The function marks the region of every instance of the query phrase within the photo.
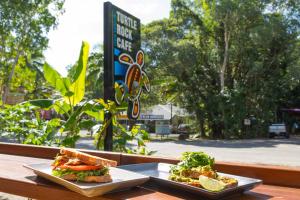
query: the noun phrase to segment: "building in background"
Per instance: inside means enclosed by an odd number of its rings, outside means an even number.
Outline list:
[[[144,124],[147,126],[148,132],[153,133],[164,135],[170,134],[170,133],[174,132],[174,129],[177,129],[178,125],[183,123],[188,124],[189,122],[189,117],[190,115],[186,110],[174,105],[170,104],[166,105],[156,105],[146,109],[147,110],[142,110],[142,111],[136,123],[139,124]],[[128,119],[125,113],[118,117],[118,119],[123,121],[123,124],[128,124]]]

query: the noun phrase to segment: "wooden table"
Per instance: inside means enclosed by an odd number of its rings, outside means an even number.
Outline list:
[[[150,181],[142,186],[125,191],[108,194],[100,197],[91,198],[85,197],[47,180],[36,176],[31,170],[23,167],[23,164],[30,164],[46,162],[58,152],[58,149],[54,148],[40,148],[40,147],[13,145],[0,143],[0,191],[4,192],[36,199],[54,199],[71,200],[83,199],[96,200],[94,199],[103,200],[130,199],[131,200],[173,200],[188,199],[192,200],[200,198],[192,194],[177,191],[172,189],[159,186]],[[226,199],[235,200],[273,199],[300,200],[300,188],[269,185],[261,185],[256,188],[241,195],[231,197]],[[139,160],[149,162],[160,158],[156,158],[142,157],[123,154],[89,151],[87,152],[116,160],[122,164],[122,162],[128,164],[129,160],[132,162],[136,162],[140,158]],[[168,159],[161,159],[161,161],[176,162],[176,160]],[[298,169],[292,169],[297,179],[298,173]],[[274,170],[272,166],[270,170]],[[31,156],[27,157],[29,153]],[[12,153],[13,149],[15,153]]]

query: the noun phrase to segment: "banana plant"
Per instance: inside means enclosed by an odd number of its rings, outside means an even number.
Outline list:
[[[64,146],[75,147],[76,142],[80,137],[79,133],[81,129],[90,129],[94,126],[100,123],[103,124],[96,130],[95,141],[95,145],[97,149],[103,149],[103,143],[106,133],[108,125],[112,123],[114,128],[114,151],[118,151],[130,153],[137,153],[148,154],[153,153],[147,151],[145,147],[145,141],[148,137],[148,133],[139,130],[135,128],[128,132],[118,121],[117,118],[118,114],[126,109],[128,105],[117,106],[114,101],[108,101],[106,102],[102,99],[84,100],[85,88],[85,81],[89,50],[89,44],[83,41],[81,48],[79,58],[76,64],[70,69],[67,77],[63,77],[53,68],[49,64],[45,63],[43,67],[45,80],[58,92],[61,98],[55,99],[40,99],[29,101],[32,105],[37,106],[43,109],[54,109],[57,113],[65,116],[66,120],[61,120],[62,125],[61,130],[62,137],[60,144]],[[128,148],[127,142],[133,140],[137,141],[137,149]],[[83,114],[85,114],[95,119],[95,120],[88,119],[88,120],[83,119]],[[105,120],[104,118],[105,113],[110,113],[111,118]],[[120,87],[115,89],[117,95],[121,95]]]
[[[86,42],[82,42],[80,53],[78,60],[75,65],[71,68],[69,73],[67,77],[64,77],[61,75],[52,67],[46,62],[43,67],[44,75],[46,80],[56,91],[59,94],[60,98],[56,99],[39,99],[30,101],[31,104],[39,107],[43,109],[53,109],[59,114],[63,115],[67,120],[61,120],[62,127],[61,128],[62,139],[61,140],[61,145],[71,147],[75,147],[76,142],[80,137],[79,133],[81,129],[85,128],[89,128],[95,125],[97,123],[92,120],[85,120],[81,118],[84,113],[89,114],[94,112],[98,112],[103,109],[103,106],[95,101],[92,100],[88,101],[84,100],[85,88],[85,81],[86,73],[89,51],[89,44]]]

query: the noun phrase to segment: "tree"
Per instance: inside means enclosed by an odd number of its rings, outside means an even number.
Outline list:
[[[99,45],[94,48],[89,57],[89,59],[87,71],[86,93],[86,94],[88,98],[103,98],[103,92],[104,84],[103,86],[104,81],[103,78],[104,74],[103,59],[103,50],[102,46],[99,46]]]
[[[8,94],[12,86],[11,83],[15,73],[16,67],[26,65],[26,62],[23,62],[25,58],[29,60],[36,55],[40,55],[47,46],[48,42],[47,34],[51,28],[55,27],[58,21],[57,18],[63,11],[63,6],[64,0],[50,0],[46,1],[36,0],[27,1],[23,0],[22,1],[14,0],[5,0],[0,2],[0,70],[3,75],[2,89],[3,91],[3,102],[5,102]]]
[[[200,0],[172,0],[170,18],[153,22],[143,27],[144,46],[151,62],[149,64],[154,67],[150,74],[155,74],[155,79],[165,79],[169,87],[161,89],[170,95],[177,94],[177,102],[195,114],[202,134],[207,134],[215,138],[245,137],[246,132],[243,125],[243,119],[254,115],[257,123],[255,132],[251,132],[249,136],[253,136],[257,133],[263,132],[267,124],[275,119],[275,114],[281,100],[286,92],[286,88],[294,87],[292,81],[287,79],[290,68],[295,68],[296,62],[300,59],[294,55],[298,39],[300,5],[299,1],[267,1],[253,0],[249,1],[231,0],[222,1],[216,0],[212,1]]]
[[[32,56],[30,60],[26,56],[25,60],[26,64],[26,68],[27,68],[31,71],[35,72],[35,77],[33,77],[30,81],[33,85],[33,89],[30,91],[26,91],[28,92],[27,97],[27,99],[34,99],[49,98],[53,92],[51,88],[45,81],[45,79],[43,73],[43,65],[44,59],[43,55],[34,55],[36,56]]]

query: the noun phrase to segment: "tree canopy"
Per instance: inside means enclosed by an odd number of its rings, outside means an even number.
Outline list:
[[[58,24],[58,17],[63,11],[64,0],[29,0],[31,1],[23,0],[2,0],[0,3],[0,73],[2,78],[0,84],[1,89],[0,93],[3,92],[3,101],[5,101],[9,92],[19,86],[26,86],[29,90],[33,91],[38,84],[34,85],[35,80],[33,72],[38,76],[37,72],[33,69],[37,69],[33,63],[36,59],[43,59],[43,51],[47,48],[48,42],[47,33]],[[30,78],[26,77],[26,73]]]
[[[157,84],[155,93],[163,93],[164,101],[174,101],[186,108],[197,116],[197,123],[202,134],[206,134],[215,138],[239,138],[256,135],[265,132],[267,124],[276,120],[276,114],[279,109],[291,101],[289,94],[299,86],[299,43],[300,1],[264,0],[251,0],[247,1],[235,0],[172,0],[169,18],[153,22],[143,27],[143,45],[151,65],[150,75]],[[247,133],[246,128],[243,124],[245,118],[253,118],[253,132]]]

